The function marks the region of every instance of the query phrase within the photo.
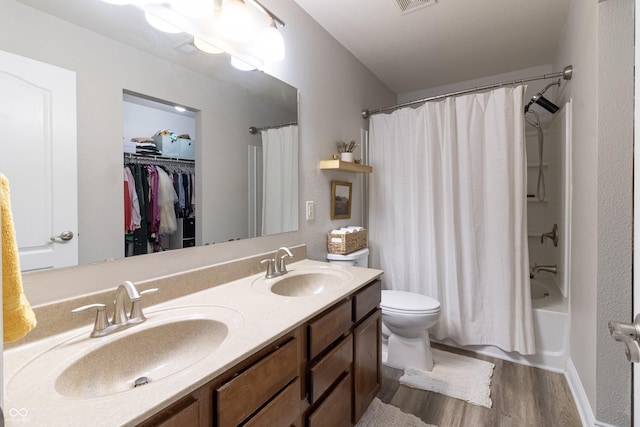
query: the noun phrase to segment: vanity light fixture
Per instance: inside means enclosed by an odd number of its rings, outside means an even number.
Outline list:
[[[129,4],[143,11],[147,22],[158,30],[169,33],[179,33],[184,32],[193,36],[193,46],[203,52],[213,54],[225,52],[231,56],[233,66],[242,70],[262,69],[265,64],[284,60],[285,54],[285,44],[280,30],[286,24],[257,0],[101,0],[114,4]]]
[[[280,31],[276,28],[276,24],[273,18],[269,18],[269,25],[261,30],[256,40],[258,53],[265,62],[278,62],[283,60],[285,56],[285,47],[284,40]]]
[[[179,0],[179,1],[170,1],[170,7],[180,13],[190,17],[203,20],[212,18],[214,16],[215,2],[212,0]]]
[[[182,33],[183,31],[179,28],[162,19],[157,17],[149,12],[145,12],[145,19],[151,26],[160,31],[173,34]]]
[[[194,37],[193,42],[194,46],[200,50],[201,51],[210,54],[217,54],[224,53],[224,50],[210,43],[209,43],[198,37]]]
[[[234,56],[231,56],[231,60],[230,61],[232,66],[237,69],[243,71],[251,71],[256,69],[257,67],[249,63]]]
[[[253,39],[255,32],[255,28],[253,18],[250,10],[243,0],[227,0],[223,5],[220,13],[219,22],[219,32],[226,38],[235,41],[245,43],[249,42]]]

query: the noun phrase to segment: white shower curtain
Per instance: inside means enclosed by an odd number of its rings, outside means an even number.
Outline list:
[[[298,229],[298,125],[292,125],[284,127],[261,131],[263,152],[263,198],[262,221],[262,235],[266,235],[291,231]]]
[[[460,345],[493,345],[505,350],[528,354],[535,353],[528,264],[526,193],[526,156],[524,140],[523,102],[524,86],[518,86],[431,102],[415,109],[407,108],[370,117],[370,157],[374,172],[370,179],[370,244],[372,265],[385,271],[383,278],[384,288],[416,292],[438,299],[441,304],[441,316],[436,326],[429,331],[438,339],[450,338]]]

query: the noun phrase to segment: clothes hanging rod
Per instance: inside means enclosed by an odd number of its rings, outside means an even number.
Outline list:
[[[290,123],[285,123],[269,126],[262,127],[258,127],[250,126],[248,129],[251,134],[254,135],[258,134],[261,131],[271,129],[275,129],[279,128],[299,124],[296,122],[288,122]]]
[[[360,113],[364,119],[368,119],[371,115],[396,110],[401,108],[415,105],[425,103],[429,101],[437,100],[459,95],[492,89],[506,86],[510,86],[527,82],[561,77],[565,80],[571,80],[573,71],[572,64],[564,68],[562,72],[547,74],[540,76],[531,77],[482,86],[472,88],[426,98],[418,100],[372,110],[364,110]]]
[[[151,164],[155,163],[162,164],[177,164],[189,166],[194,166],[196,161],[192,160],[187,160],[183,159],[166,157],[145,155],[129,153],[124,153],[125,161],[136,164]]]

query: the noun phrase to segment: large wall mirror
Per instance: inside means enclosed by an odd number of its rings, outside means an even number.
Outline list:
[[[0,49],[72,71],[76,75],[77,118],[78,226],[79,264],[97,262],[124,256],[122,182],[123,147],[125,116],[131,112],[125,103],[133,102],[131,96],[168,105],[181,105],[191,112],[194,122],[196,192],[195,211],[195,243],[201,245],[298,230],[297,126],[283,126],[298,122],[298,93],[297,89],[261,71],[238,71],[231,66],[227,55],[207,55],[195,49],[188,34],[162,34],[147,25],[141,11],[131,6],[115,6],[96,0],[7,0],[0,8],[10,23],[0,30]],[[265,145],[271,138],[267,129],[293,127],[296,131],[268,153]],[[282,211],[274,211],[264,199],[278,196],[287,207]],[[147,137],[159,130],[154,126],[145,131]],[[249,132],[250,127],[258,128],[258,132]]]

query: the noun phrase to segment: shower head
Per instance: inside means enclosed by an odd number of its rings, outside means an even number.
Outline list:
[[[532,97],[532,101],[544,108],[546,110],[553,114],[557,112],[560,108],[540,94],[537,94]]]
[[[530,101],[525,107],[524,111],[527,113],[531,105],[535,103],[539,105],[554,115],[560,108],[552,102],[547,99],[543,95],[550,87],[556,85],[560,86],[560,80],[556,81],[558,82],[553,82],[549,84],[541,91],[534,95]]]

